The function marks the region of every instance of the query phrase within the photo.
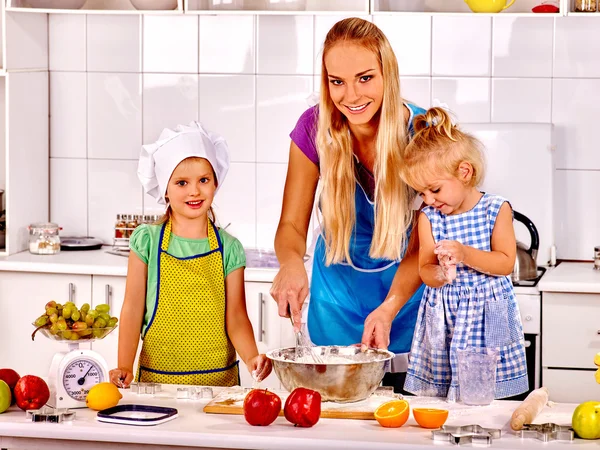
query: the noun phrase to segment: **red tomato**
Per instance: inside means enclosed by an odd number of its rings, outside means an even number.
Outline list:
[[[280,412],[282,406],[280,397],[277,395],[264,389],[254,389],[247,394],[244,400],[243,407],[245,420],[251,425],[258,426],[266,426],[271,424],[276,419]]]
[[[295,388],[288,397],[285,403],[284,410],[284,415],[287,420],[296,426],[303,427],[311,427],[317,423],[319,419],[321,411],[321,396],[319,392],[304,388]]]

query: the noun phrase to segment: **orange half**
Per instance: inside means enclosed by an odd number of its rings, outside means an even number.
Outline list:
[[[449,411],[440,409],[419,408],[415,408],[413,411],[413,415],[416,421],[421,427],[426,428],[432,429],[441,427],[446,421],[448,417]]]
[[[400,427],[405,424],[408,419],[410,410],[408,402],[405,400],[392,400],[381,405],[375,410],[374,415],[379,424],[384,427],[393,428]]]

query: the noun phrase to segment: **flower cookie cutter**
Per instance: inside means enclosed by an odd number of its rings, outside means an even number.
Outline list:
[[[543,442],[547,442],[555,440],[564,441],[574,441],[574,432],[570,426],[562,426],[552,423],[546,423],[544,424],[524,424],[522,430],[517,432],[517,436],[519,436],[523,439],[528,438],[535,438]]]
[[[462,445],[471,443],[474,445],[481,445],[488,446],[492,444],[493,439],[499,439],[501,436],[501,429],[485,428],[478,425],[467,425],[465,426],[442,426],[437,430],[432,430],[432,439],[435,441],[442,441],[451,442],[457,445]]]

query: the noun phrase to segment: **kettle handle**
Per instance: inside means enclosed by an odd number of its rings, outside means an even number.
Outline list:
[[[527,228],[530,234],[531,240],[530,248],[526,251],[535,258],[539,249],[539,234],[537,229],[531,220],[524,215],[513,209],[514,219],[524,224]]]
[[[504,10],[508,8],[513,4],[515,0],[511,0],[509,4],[508,4],[504,7],[501,9]]]

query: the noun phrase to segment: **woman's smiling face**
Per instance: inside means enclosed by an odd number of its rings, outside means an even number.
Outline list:
[[[352,125],[361,125],[368,124],[379,111],[383,100],[383,77],[377,56],[371,51],[357,44],[347,42],[343,42],[331,48],[325,56],[325,65],[328,77],[329,92],[332,100],[337,108],[348,120]]]

